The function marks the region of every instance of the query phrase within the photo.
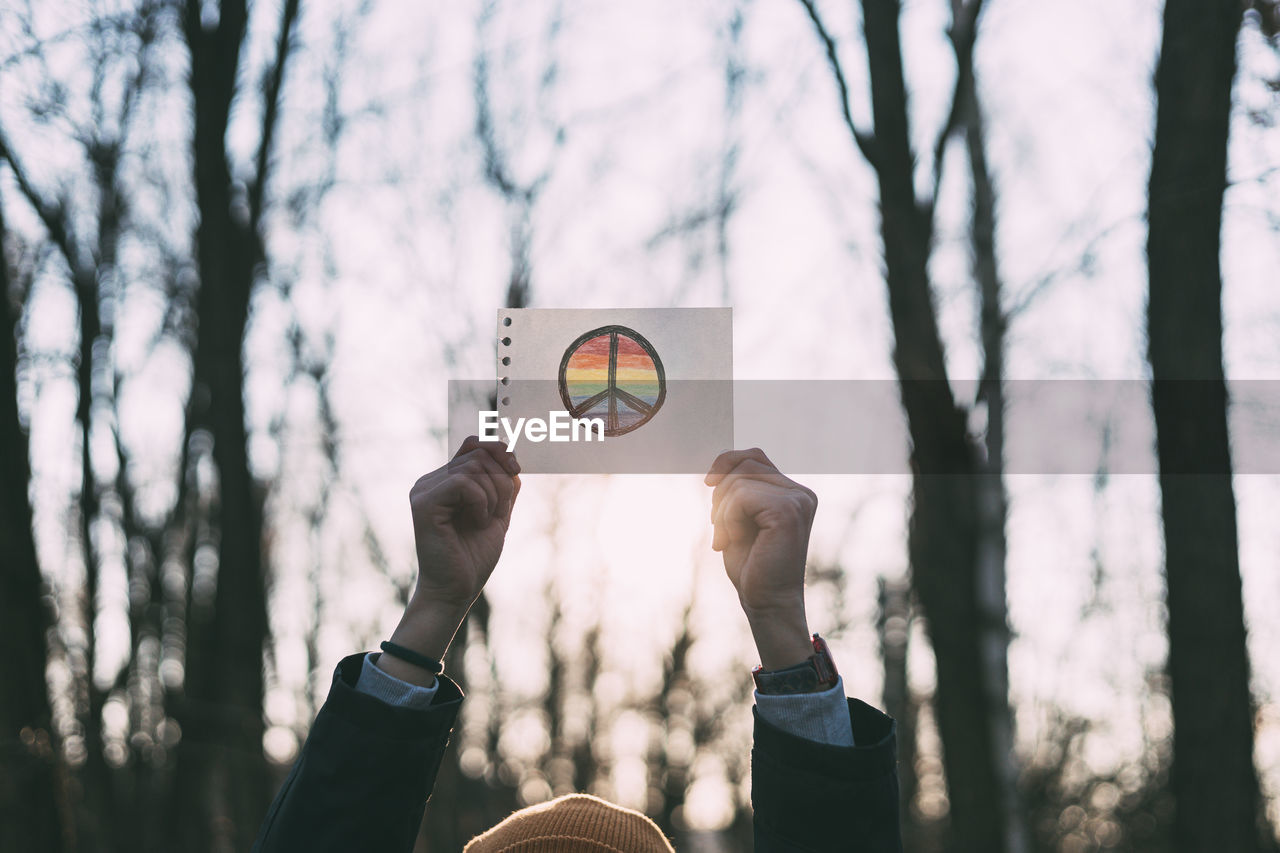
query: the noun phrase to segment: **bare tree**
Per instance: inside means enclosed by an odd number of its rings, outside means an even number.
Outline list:
[[[536,126],[521,128],[524,132],[543,132],[550,135],[552,145],[547,159],[533,175],[521,177],[513,166],[511,152],[505,149],[495,113],[493,94],[490,47],[487,43],[487,33],[496,7],[490,1],[483,9],[478,24],[478,37],[481,43],[474,62],[475,138],[481,149],[484,179],[487,185],[501,197],[507,209],[510,236],[509,251],[511,263],[505,303],[506,308],[525,308],[530,304],[531,283],[532,217],[541,193],[552,176],[557,156],[565,141],[566,129],[561,121],[548,110],[547,103],[558,79],[559,71],[556,42],[562,23],[560,9],[553,11],[546,35],[548,58],[540,76]]]
[[[8,236],[0,204],[0,478],[0,554],[4,554],[4,567],[0,572],[0,633],[6,653],[0,657],[0,682],[7,686],[0,694],[0,846],[5,849],[58,851],[64,848],[63,825],[65,802],[60,792],[62,777],[45,673],[48,659],[47,634],[52,622],[34,542],[32,509],[28,495],[30,472],[27,435],[20,418],[17,400],[18,334],[20,318],[10,273]]]
[[[1175,801],[1175,844],[1178,850],[1260,850],[1260,794],[1253,758],[1253,711],[1242,599],[1222,344],[1220,240],[1237,38],[1241,23],[1241,3],[1169,0],[1165,6],[1162,47],[1155,82],[1158,103],[1150,180],[1147,248],[1149,267],[1148,346],[1162,498],[1169,641],[1168,663],[1174,720],[1172,785]]]
[[[299,13],[299,0],[282,2],[274,58],[261,82],[262,112],[252,179],[242,182],[235,179],[225,137],[233,103],[238,94],[247,19],[246,0],[224,0],[212,20],[204,3],[188,0],[182,12],[183,36],[190,55],[190,84],[194,119],[193,152],[195,200],[200,214],[194,243],[199,279],[191,398],[187,411],[187,436],[203,430],[212,438],[212,459],[217,472],[217,499],[211,504],[206,537],[217,553],[216,589],[210,602],[190,601],[184,688],[175,705],[183,735],[177,758],[177,807],[171,811],[172,842],[184,849],[247,848],[256,834],[270,797],[268,771],[263,751],[263,655],[268,632],[261,490],[249,470],[243,389],[245,367],[242,348],[252,294],[266,261],[263,218],[284,81]]]
[[[40,81],[47,106],[31,116],[39,123],[49,114],[61,115],[71,129],[71,139],[81,150],[89,189],[83,193],[71,193],[69,180],[56,193],[40,186],[26,169],[6,131],[0,130],[0,155],[9,161],[20,195],[36,215],[54,252],[65,268],[78,310],[78,344],[75,372],[78,399],[75,418],[79,428],[80,485],[76,503],[77,535],[86,579],[81,601],[82,640],[72,649],[73,669],[78,670],[78,723],[84,739],[85,764],[79,772],[75,810],[87,846],[112,844],[127,822],[121,820],[115,775],[106,762],[102,715],[107,696],[120,685],[102,687],[96,679],[98,658],[95,625],[99,604],[100,575],[103,559],[95,530],[99,524],[121,526],[116,507],[131,505],[129,496],[115,491],[128,485],[98,482],[90,440],[98,423],[111,431],[119,447],[111,354],[114,321],[110,306],[120,299],[123,288],[116,271],[119,243],[128,218],[128,194],[121,178],[121,162],[129,145],[135,108],[149,80],[152,47],[157,37],[162,9],[156,4],[144,3],[121,20],[100,20],[81,41],[90,67],[87,123],[72,119],[65,91],[51,74]],[[30,53],[47,70],[43,43],[34,38]],[[107,96],[110,83],[122,75],[119,95]],[[22,25],[30,27],[29,14]]]
[[[895,340],[893,357],[912,444],[913,506],[908,545],[913,586],[923,611],[937,661],[936,709],[949,790],[951,847],[958,851],[1018,851],[1024,848],[1009,764],[1012,726],[1008,706],[1003,561],[1003,483],[997,493],[982,454],[968,432],[966,408],[957,400],[950,385],[927,266],[934,234],[934,203],[940,185],[945,144],[964,118],[977,116],[970,61],[982,7],[981,0],[957,5],[951,34],[960,66],[951,110],[933,151],[933,195],[920,199],[915,188],[916,155],[912,144],[899,28],[900,0],[862,0],[862,12],[870,74],[873,132],[860,130],[852,115],[848,82],[836,43],[813,0],[801,0],[824,48],[838,91],[842,115],[850,136],[871,167],[878,182],[888,301]],[[993,209],[975,199],[975,235],[994,236]],[[999,349],[987,354],[987,372],[1000,370]],[[991,259],[975,242],[976,273]],[[987,392],[985,403],[998,409],[1002,402]],[[999,312],[997,292],[991,307]]]
[[[970,231],[972,250],[972,274],[979,293],[979,330],[983,360],[976,402],[985,412],[986,424],[976,483],[978,536],[976,560],[976,588],[980,638],[993,762],[998,772],[1004,811],[1005,846],[1008,851],[1028,850],[1028,834],[1017,792],[1018,765],[1015,759],[1013,717],[1009,706],[1008,649],[1010,638],[1006,598],[1006,527],[1008,504],[1004,475],[1005,402],[1004,370],[1007,315],[1002,303],[1003,287],[997,254],[996,191],[987,156],[985,124],[974,68],[974,48],[982,0],[952,0],[954,26],[950,33],[958,67],[952,118],[963,134],[972,188]],[[935,170],[940,169],[941,150],[935,152]]]

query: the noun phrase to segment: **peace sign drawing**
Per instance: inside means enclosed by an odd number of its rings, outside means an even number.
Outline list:
[[[599,418],[605,422],[605,436],[617,436],[635,430],[653,418],[664,402],[666,395],[666,381],[663,365],[656,351],[644,337],[632,329],[616,324],[594,329],[579,336],[565,351],[559,367],[558,382],[561,400],[572,418]]]

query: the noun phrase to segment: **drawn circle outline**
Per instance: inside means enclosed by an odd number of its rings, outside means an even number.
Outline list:
[[[665,401],[666,391],[665,369],[655,349],[643,335],[625,326],[610,324],[584,333],[574,340],[565,350],[558,371],[558,390],[566,411],[576,420],[587,410],[585,406],[575,407],[568,392],[566,377],[567,368],[571,358],[583,344],[590,340],[606,335],[613,336],[619,335],[627,337],[642,348],[652,362],[658,379],[658,395],[656,401],[640,419],[624,428],[611,427],[606,419],[605,435],[611,437],[628,433],[642,426],[654,417]],[[616,379],[608,383],[605,391],[606,399],[616,400],[617,383]],[[616,367],[616,348],[611,346],[611,367]],[[628,408],[640,412],[634,405],[627,403]],[[574,415],[575,409],[579,409],[579,413]]]

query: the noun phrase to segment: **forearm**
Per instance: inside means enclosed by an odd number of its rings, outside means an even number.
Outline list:
[[[410,602],[396,628],[389,638],[391,642],[431,658],[442,661],[452,640],[465,617],[469,607],[433,601],[419,601],[416,596]],[[383,656],[376,662],[380,669],[403,682],[429,688],[436,684],[435,674],[424,668],[388,654]]]
[[[761,666],[767,670],[785,669],[803,661],[813,653],[802,590],[794,600],[778,603],[766,609],[754,609],[744,604],[743,606],[759,655]]]
[[[254,850],[263,852],[308,849],[346,849],[411,850],[420,818],[463,696],[448,678],[439,678],[430,704],[416,707],[389,703],[381,694],[370,695],[363,670],[369,666],[364,655],[353,655],[340,663],[328,699],[316,719],[299,758],[268,813]]]
[[[788,674],[767,685],[768,693],[756,692],[756,722],[752,763],[752,782],[756,847],[758,853],[777,853],[799,849],[840,849],[852,836],[862,840],[862,849],[884,853],[900,853],[892,720],[860,702],[845,699],[842,679],[829,689],[804,692],[804,679],[792,680]],[[809,629],[801,590],[767,609],[744,607],[763,669],[774,672],[803,664],[816,654]],[[779,688],[797,692],[771,692]]]

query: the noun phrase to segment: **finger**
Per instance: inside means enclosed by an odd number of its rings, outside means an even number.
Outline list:
[[[467,477],[449,477],[426,497],[440,505],[455,509],[456,514],[478,526],[482,526],[487,523],[490,497],[477,480]]]
[[[734,479],[729,481],[719,500],[714,505],[712,511],[712,524],[721,529],[724,534],[728,533],[728,520],[727,513],[731,506],[736,508],[737,496],[742,489],[749,488],[749,481]]]
[[[771,508],[786,507],[796,498],[796,490],[752,478],[734,478],[727,487],[713,512],[712,523],[724,526],[728,534],[733,535],[744,524],[755,525],[754,519],[762,512]]]
[[[472,480],[483,490],[487,497],[486,509],[489,516],[498,513],[501,503],[497,485],[486,466],[486,460],[490,460],[487,464],[496,466],[483,451],[476,450],[469,453],[464,457],[450,461],[450,479],[461,478]]]
[[[744,451],[738,455],[743,456],[729,473],[719,475],[719,480],[713,492],[710,511],[713,527],[713,537],[712,546],[714,551],[720,551],[729,546],[730,531],[727,525],[717,520],[722,517],[719,511],[729,487],[744,477],[757,479],[762,482],[776,484],[783,483],[798,486],[781,474],[770,463],[762,462],[755,454]]]
[[[709,486],[716,486],[721,479],[741,462],[746,459],[751,459],[764,464],[777,471],[776,467],[760,448],[756,447],[747,450],[737,451],[728,451],[719,455],[714,462],[704,479],[704,483]]]
[[[483,445],[477,435],[471,435],[464,439],[464,440],[455,453],[452,459],[457,459]]]
[[[755,527],[753,520],[755,513],[748,504],[758,503],[759,498],[746,493],[769,487],[764,484],[743,480],[735,480],[729,488],[713,513],[713,551],[726,551],[734,542],[750,535]]]
[[[494,459],[505,471],[507,475],[514,476],[520,472],[520,466],[514,454],[508,450],[506,443],[500,439],[478,441],[475,446],[491,455]]]
[[[725,551],[731,547],[744,531],[742,524],[734,520],[732,513],[737,512],[737,489],[728,493],[718,506],[714,509],[712,514],[713,536],[712,546],[714,551]]]
[[[450,462],[450,471],[461,471],[467,476],[474,476],[490,481],[481,485],[488,490],[491,486],[496,496],[490,514],[499,518],[509,516],[511,506],[513,486],[512,482],[513,476],[497,457],[486,448],[478,447],[464,456],[456,458]]]
[[[522,484],[519,476],[515,475],[511,479],[513,486],[509,504],[506,513],[503,520],[509,525],[510,520],[514,505],[520,491]]]
[[[493,457],[506,471],[509,476],[519,473],[520,467],[513,453],[508,450],[506,444],[501,439],[481,440],[477,435],[467,436],[451,460],[451,464],[459,461],[478,451],[484,451]]]
[[[519,473],[519,466],[512,452],[508,450],[505,442],[500,439],[481,439],[476,435],[472,435],[465,438],[452,459],[456,460],[463,456],[476,450],[484,450],[490,454],[512,475]]]
[[[506,517],[509,513],[513,489],[513,477],[498,459],[484,450],[478,450],[471,454],[472,461],[483,468],[485,474],[479,475],[488,477],[496,491],[497,497],[496,506],[492,514],[498,517]]]
[[[739,479],[748,478],[788,488],[796,488],[803,489],[804,487],[782,474],[770,464],[766,464],[753,457],[742,459],[730,472],[722,475],[712,494],[712,513],[723,496],[729,485]]]
[[[722,523],[713,520],[712,550],[718,552],[725,550],[728,546],[729,542],[729,535],[727,527]]]

